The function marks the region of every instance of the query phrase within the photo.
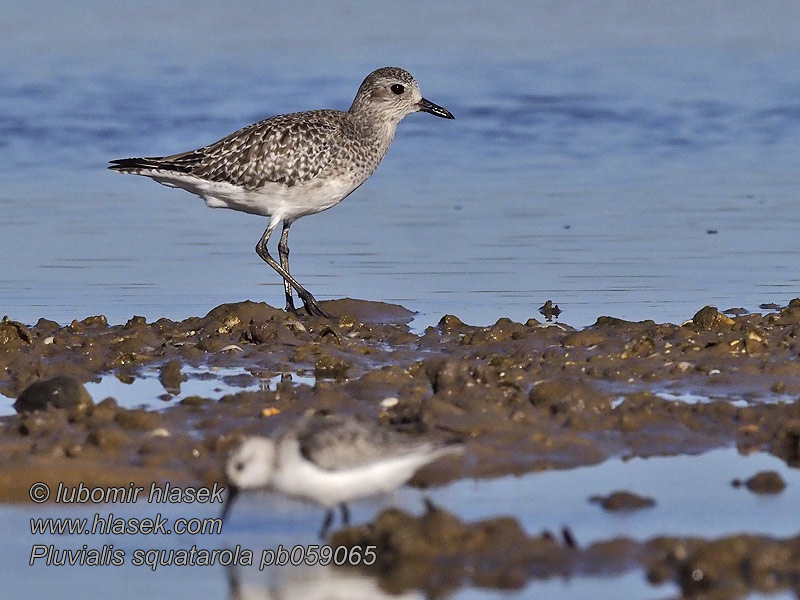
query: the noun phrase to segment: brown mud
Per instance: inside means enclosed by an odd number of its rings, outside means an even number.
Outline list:
[[[556,577],[566,579],[577,575],[618,574],[634,568],[643,570],[649,582],[657,586],[671,580],[679,586],[683,598],[701,598],[707,600],[733,600],[746,597],[753,593],[772,594],[783,591],[800,592],[800,536],[782,539],[751,535],[740,535],[711,540],[696,538],[660,537],[643,542],[622,538],[597,542],[582,548],[567,529],[559,536],[547,531],[530,537],[514,518],[502,517],[466,524],[447,511],[428,505],[426,512],[418,518],[398,510],[386,510],[370,524],[345,529],[334,534],[330,543],[349,547],[374,545],[378,561],[365,570],[380,578],[387,590],[398,593],[411,589],[423,589],[431,598],[443,597],[465,584],[511,590],[523,588],[529,580]]]
[[[175,486],[222,482],[221,464],[229,450],[247,434],[266,434],[310,411],[346,414],[413,435],[461,437],[467,450],[462,460],[444,460],[419,474],[413,482],[421,487],[466,477],[487,477],[596,464],[613,457],[695,454],[717,447],[736,446],[742,452],[767,451],[797,468],[800,459],[800,299],[774,312],[730,317],[708,306],[682,325],[603,318],[581,331],[561,323],[499,321],[490,327],[469,326],[450,314],[418,335],[408,327],[413,313],[399,306],[347,299],[322,303],[333,319],[293,316],[262,303],[244,302],[219,306],[206,315],[177,322],[133,317],[123,325],[109,325],[102,315],[62,325],[43,319],[31,327],[6,318],[0,324],[0,393],[17,400],[17,415],[0,418],[0,502],[24,502],[32,482],[103,486],[171,481]],[[532,576],[530,563],[553,562],[555,569],[615,570],[630,564],[646,565],[650,572],[683,583],[698,568],[691,558],[719,548],[721,559],[757,550],[766,556],[798,559],[798,540],[737,539],[733,541],[655,540],[645,544],[609,540],[611,558],[605,563],[596,550],[565,548],[549,539],[531,542],[532,559],[504,577],[509,581]],[[156,368],[167,399],[177,395],[190,367],[229,367],[242,371],[233,378],[242,385],[284,376],[277,388],[234,393],[217,400],[191,396],[161,410],[125,409],[112,398],[87,398],[79,382],[95,381],[108,373],[129,382]],[[656,392],[707,396],[710,401],[692,404],[661,398]],[[778,571],[774,585],[797,586],[798,572]],[[489,528],[511,536],[526,535],[502,519]],[[773,491],[778,484],[769,476],[752,484],[754,491]],[[466,534],[469,553],[475,548],[470,536],[491,540],[486,531]],[[708,585],[710,575],[682,589],[691,591]],[[316,378],[313,386],[292,381],[290,375]],[[752,589],[765,590],[760,581],[748,580]],[[503,563],[500,553],[489,564]]]

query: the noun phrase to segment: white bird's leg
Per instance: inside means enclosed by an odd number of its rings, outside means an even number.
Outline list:
[[[292,222],[284,220],[282,232],[278,247],[279,256],[281,265],[286,272],[290,274],[288,259],[290,251],[288,245],[288,232]],[[286,301],[285,311],[296,313],[292,295],[292,288],[288,281],[283,279]]]
[[[269,254],[267,244],[271,235],[277,226],[279,220],[271,219],[269,225],[260,239],[255,248],[257,254],[270,266],[279,274],[283,277],[284,281],[294,288],[303,302],[306,310],[311,315],[330,317],[321,307],[312,295],[300,284]]]
[[[319,533],[319,538],[324,540],[327,533],[333,521],[334,515],[333,510],[329,509],[327,512],[325,517],[323,521],[322,527]]]
[[[346,503],[341,503],[340,506],[342,521],[343,525],[349,525],[350,517],[349,510]]]

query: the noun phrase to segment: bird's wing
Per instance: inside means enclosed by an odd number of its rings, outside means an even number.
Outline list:
[[[433,452],[436,446],[430,441],[416,442],[402,439],[392,431],[367,427],[352,419],[340,417],[312,417],[304,422],[296,433],[300,447],[301,454],[321,468],[334,471],[368,465],[382,460],[414,453],[424,453]]]
[[[193,175],[207,180],[231,183],[249,189],[257,189],[270,182],[282,184],[289,187],[313,180],[331,161],[335,148],[342,138],[341,113],[328,110],[277,116],[255,123],[203,148],[169,156],[112,161],[112,169],[124,171],[134,170],[143,174],[148,170],[166,170]]]

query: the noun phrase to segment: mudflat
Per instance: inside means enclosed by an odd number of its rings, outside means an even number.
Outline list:
[[[603,316],[584,330],[532,318],[524,323],[503,319],[488,327],[470,326],[451,314],[420,333],[408,326],[414,314],[401,306],[348,299],[322,303],[333,319],[299,316],[249,301],[218,306],[206,315],[177,322],[134,317],[124,324],[110,325],[102,315],[63,325],[43,319],[30,326],[5,318],[0,324],[0,392],[16,401],[16,414],[0,418],[0,501],[26,502],[33,481],[64,486],[151,486],[154,482],[207,487],[225,483],[221,467],[228,452],[248,434],[268,434],[309,412],[345,414],[409,435],[461,439],[467,448],[463,457],[442,460],[419,473],[411,483],[424,487],[464,478],[480,478],[597,464],[610,458],[697,454],[715,448],[735,446],[741,452],[769,452],[796,468],[800,459],[800,298],[768,312],[730,316],[706,306],[681,324],[625,321]],[[713,540],[661,536],[642,543],[618,538],[582,547],[569,530],[529,536],[511,515],[469,524],[430,503],[422,517],[388,510],[371,523],[334,532],[337,545],[378,545],[381,571],[394,588],[446,586],[442,573],[469,575],[477,585],[522,585],[528,577],[618,571],[637,566],[645,568],[651,581],[675,580],[686,593],[742,595],[757,590],[799,589],[800,544],[797,538],[778,539],[745,535]],[[164,391],[165,408],[123,408],[115,398],[92,398],[82,384],[110,374],[129,382],[156,368]],[[230,393],[218,399],[178,395],[197,367],[237,369],[244,384],[281,379],[276,385]],[[656,501],[623,492],[594,500],[607,510],[645,510]],[[753,493],[781,493],[781,483],[768,473],[745,483]]]

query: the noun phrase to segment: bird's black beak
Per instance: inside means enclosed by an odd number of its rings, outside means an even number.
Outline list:
[[[423,98],[418,103],[419,110],[442,118],[455,119],[455,117],[446,109]]]
[[[231,484],[230,483],[227,487],[228,492],[227,497],[220,515],[220,518],[223,523],[226,517],[229,513],[234,503],[235,499],[239,493],[239,488]]]

